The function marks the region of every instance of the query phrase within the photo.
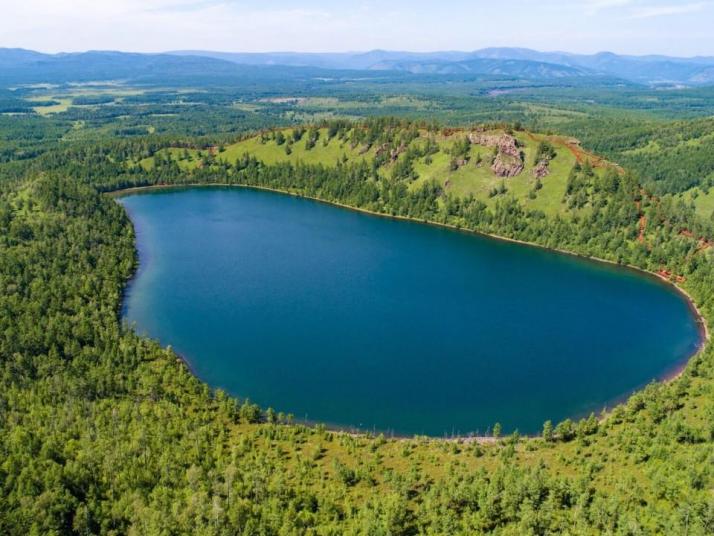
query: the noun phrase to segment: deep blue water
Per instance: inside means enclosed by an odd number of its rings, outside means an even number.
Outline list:
[[[196,374],[210,385],[302,419],[404,434],[483,433],[497,421],[507,430],[537,433],[545,420],[587,415],[673,369],[695,350],[699,340],[696,322],[683,298],[667,284],[626,269],[456,231],[366,215],[307,200],[266,192],[225,188],[200,188],[133,195],[120,198],[136,227],[140,266],[127,290],[123,315],[140,332],[171,346],[187,360]]]

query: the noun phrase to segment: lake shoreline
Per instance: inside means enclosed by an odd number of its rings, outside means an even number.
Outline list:
[[[149,185],[122,189],[105,192],[110,197],[120,197],[143,192],[200,188],[240,188],[284,194],[358,212],[365,214],[394,220],[425,224],[501,241],[513,243],[592,261],[617,266],[638,272],[643,275],[656,278],[658,282],[673,288],[686,302],[696,322],[699,334],[699,339],[696,349],[689,355],[684,357],[670,368],[654,379],[664,383],[672,382],[683,374],[692,358],[700,354],[709,341],[710,337],[708,326],[705,318],[688,292],[673,281],[659,273],[650,271],[634,266],[551,247],[465,228],[457,225],[384,213],[309,196],[293,191],[254,185],[211,183],[202,184]],[[493,443],[495,438],[487,436],[462,436],[449,438],[428,436],[432,439],[486,443]],[[329,429],[337,432],[362,435],[373,433],[346,426],[342,427],[330,425]],[[643,387],[639,387],[613,401],[613,407],[620,404]],[[191,372],[195,374],[188,360],[183,356],[177,354]],[[414,438],[391,433],[393,438],[406,439]],[[137,270],[127,282],[128,285],[138,272],[138,265]]]

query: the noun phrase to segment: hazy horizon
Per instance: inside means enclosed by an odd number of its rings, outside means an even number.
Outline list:
[[[254,0],[119,0],[112,2],[93,2],[89,0],[27,0],[6,6],[0,24],[0,47],[30,49],[49,53],[100,50],[153,53],[182,50],[258,53],[272,52],[331,53],[379,50],[419,52],[478,50],[484,48],[510,47],[587,54],[608,51],[624,55],[714,56],[714,41],[710,37],[714,14],[714,1],[637,0],[543,0],[535,4],[526,0],[516,0],[505,6],[484,1],[446,0],[436,5],[420,0],[396,0],[386,5],[370,0],[349,7],[322,0],[306,0],[298,6],[285,0],[258,2]]]
[[[110,52],[144,54],[162,54],[197,53],[201,52],[223,54],[244,54],[269,55],[292,54],[299,55],[306,54],[323,55],[334,54],[355,55],[376,52],[415,54],[466,53],[470,53],[493,49],[516,49],[531,50],[539,53],[550,54],[560,54],[583,55],[611,54],[636,57],[658,56],[685,59],[708,58],[714,57],[714,54],[702,54],[686,56],[681,56],[672,54],[656,53],[630,54],[612,50],[598,50],[590,52],[575,52],[568,50],[547,50],[503,45],[498,47],[488,46],[476,49],[438,49],[422,50],[400,49],[383,49],[379,48],[373,49],[335,51],[323,50],[310,51],[304,50],[271,50],[257,51],[189,48],[160,50],[156,51],[140,50],[107,49],[95,48],[80,50],[66,50],[50,51],[33,48],[6,46],[0,46],[0,49],[19,49],[53,55],[62,54],[78,54],[92,52]]]

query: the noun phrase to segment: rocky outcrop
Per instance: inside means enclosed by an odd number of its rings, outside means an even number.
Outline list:
[[[523,171],[524,167],[523,161],[520,157],[516,158],[509,155],[505,155],[504,153],[498,152],[491,167],[491,169],[497,176],[507,178],[513,177],[518,175]]]
[[[492,171],[499,177],[513,177],[521,173],[525,167],[522,154],[517,141],[514,137],[508,134],[488,134],[477,132],[473,132],[469,134],[469,139],[472,144],[497,148],[497,153],[491,167]]]
[[[550,174],[549,165],[549,160],[542,160],[537,163],[537,165],[533,168],[532,173],[536,178],[541,179],[545,177]]]
[[[391,150],[390,155],[390,160],[393,162],[397,160],[400,154],[401,154],[406,151],[406,147],[404,143],[403,143],[397,148],[395,148]]]
[[[473,144],[489,147],[496,147],[500,153],[511,156],[520,160],[520,151],[517,140],[512,136],[508,134],[487,134],[475,132],[469,133],[469,141]]]
[[[388,152],[390,161],[393,162],[397,160],[400,154],[406,151],[406,146],[403,142],[399,147],[390,149],[390,144],[385,143],[376,148],[375,155],[378,157]]]

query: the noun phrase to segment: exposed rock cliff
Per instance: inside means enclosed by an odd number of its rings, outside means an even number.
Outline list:
[[[524,161],[517,140],[512,136],[508,134],[495,135],[473,132],[469,134],[470,143],[488,147],[494,147],[498,150],[491,167],[492,171],[499,177],[513,177],[521,173],[524,168]]]
[[[513,177],[518,175],[523,171],[524,167],[523,161],[520,157],[516,158],[505,154],[499,151],[491,167],[492,171],[499,177]]]

